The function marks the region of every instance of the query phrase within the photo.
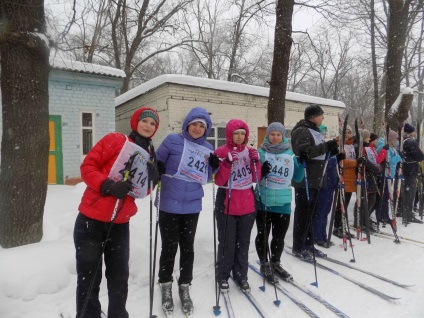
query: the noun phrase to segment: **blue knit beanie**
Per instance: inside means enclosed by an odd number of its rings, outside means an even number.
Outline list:
[[[285,136],[285,132],[286,130],[284,126],[284,125],[279,122],[274,122],[270,124],[269,125],[266,131],[266,135],[267,139],[270,133],[270,132],[275,131],[279,131],[282,135],[284,140]]]

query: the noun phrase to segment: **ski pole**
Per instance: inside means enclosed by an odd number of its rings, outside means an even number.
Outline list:
[[[217,265],[217,254],[216,233],[216,222],[215,201],[215,174],[213,171],[212,176],[212,191],[213,199],[212,197],[213,209],[213,228],[214,248],[214,271],[216,271]],[[217,316],[221,314],[221,312],[219,304],[219,297],[220,295],[218,290],[219,290],[218,286],[217,275],[215,275],[215,289],[216,305],[213,307],[214,313]]]
[[[150,314],[149,316],[153,318],[157,317],[156,315],[152,315],[153,306],[154,294],[154,282],[156,266],[157,243],[158,234],[159,218],[160,204],[160,200],[161,180],[159,178],[156,197],[157,197],[156,222],[155,229],[154,249],[153,250],[153,268],[151,272],[150,298]],[[152,206],[152,189],[150,195],[150,203]],[[151,181],[151,190],[152,188],[153,190],[153,181]],[[151,232],[150,237],[151,239],[152,234]],[[149,263],[152,264],[152,261]]]
[[[271,254],[268,245],[267,229],[266,206],[262,204],[262,199],[261,195],[259,182],[257,169],[256,166],[256,162],[258,161],[253,161],[254,170],[257,184],[257,190],[261,208],[264,207],[263,215],[264,225],[263,231],[264,233],[264,248],[265,258],[266,260],[266,255],[268,250],[268,254],[269,262],[271,262]],[[276,300],[275,299],[274,303],[277,307],[279,306],[281,302],[278,298],[277,292],[275,284],[274,269],[273,271],[272,265],[270,265],[272,278],[274,281],[273,286],[274,284],[274,288]],[[259,288],[263,291],[265,291],[265,275],[263,275],[263,286]],[[266,185],[267,185],[267,175],[265,178]],[[266,190],[266,186],[265,187]]]

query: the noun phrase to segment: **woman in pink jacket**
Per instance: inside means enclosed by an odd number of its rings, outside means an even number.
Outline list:
[[[257,150],[246,146],[248,142],[249,132],[248,126],[244,121],[237,119],[231,119],[226,126],[226,144],[216,149],[215,153],[221,160],[220,166],[215,178],[215,182],[219,187],[217,193],[214,212],[217,221],[218,239],[218,250],[216,274],[217,281],[222,290],[229,289],[228,280],[231,273],[236,284],[243,290],[249,290],[247,273],[248,269],[248,254],[251,231],[256,217],[255,198],[252,183],[261,177],[261,167]]]

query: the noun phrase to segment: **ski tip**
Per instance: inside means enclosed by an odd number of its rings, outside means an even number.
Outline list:
[[[274,303],[277,307],[279,307],[281,303],[281,301],[279,300],[275,300]]]
[[[266,288],[265,286],[260,286],[259,289],[264,292]]]
[[[213,311],[215,315],[215,316],[219,316],[221,313],[220,306],[215,306],[213,307]]]

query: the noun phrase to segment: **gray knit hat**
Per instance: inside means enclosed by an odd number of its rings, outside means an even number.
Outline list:
[[[266,135],[267,139],[269,135],[272,131],[279,131],[282,135],[284,140],[285,136],[285,132],[286,130],[283,124],[279,122],[274,122],[270,124],[269,125],[266,131]]]

